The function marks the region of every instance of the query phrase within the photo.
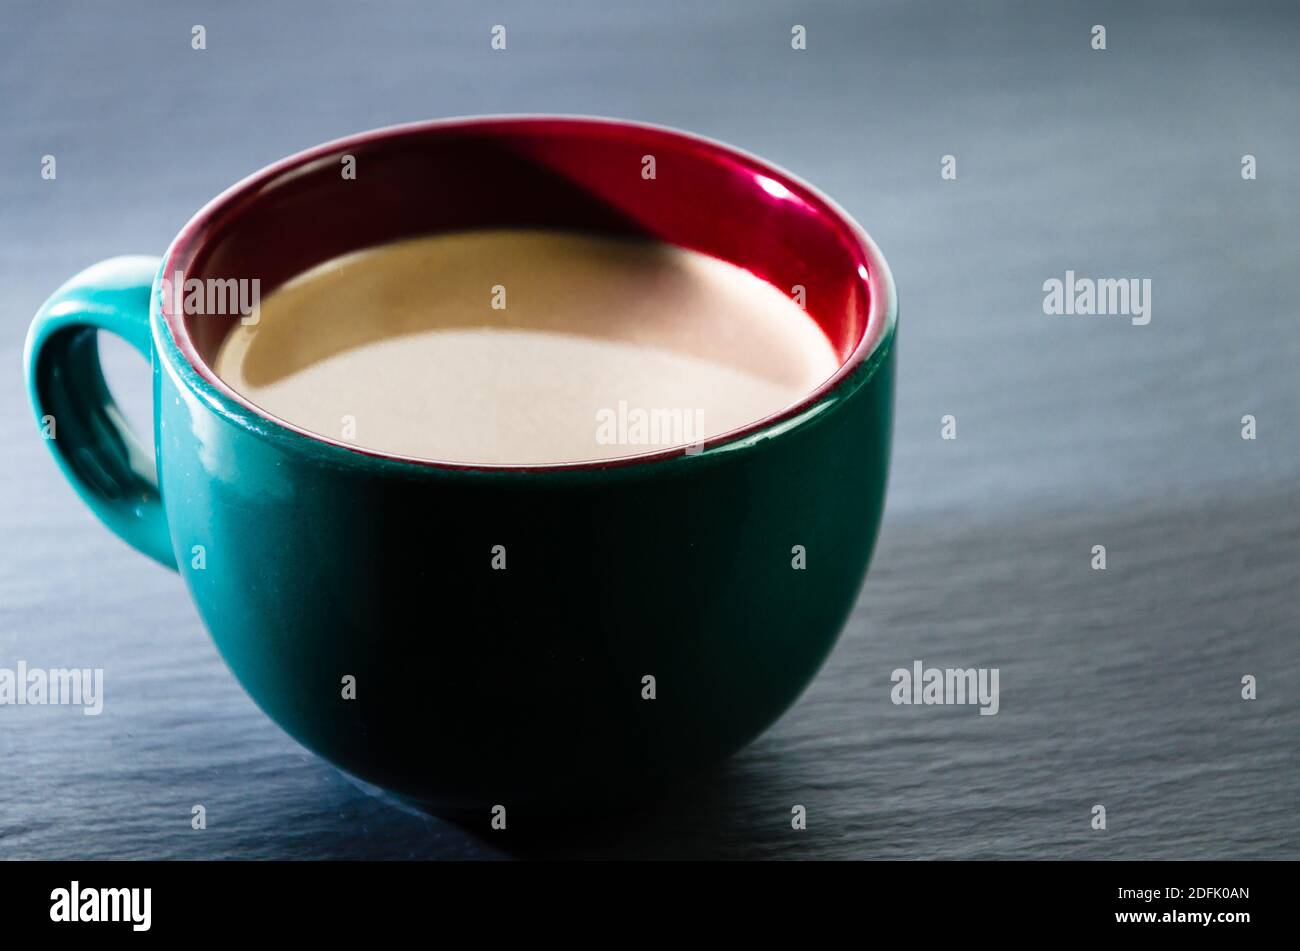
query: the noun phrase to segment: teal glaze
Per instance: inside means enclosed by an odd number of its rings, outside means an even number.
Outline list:
[[[154,351],[150,333],[149,300],[159,259],[142,255],[109,259],[83,271],[64,284],[45,303],[29,328],[24,357],[29,398],[57,463],[80,496],[110,529],[141,551],[168,567],[176,568],[152,457],[126,424],[107,387],[99,365],[97,331],[108,331],[122,338],[152,364]],[[44,420],[53,419],[52,434]]]
[[[859,594],[879,528],[889,465],[895,377],[895,303],[888,271],[875,276],[888,303],[883,336],[863,363],[799,416],[692,455],[615,465],[539,471],[440,467],[369,455],[295,432],[242,406],[207,380],[185,356],[164,317],[155,259],[117,258],[83,272],[55,293],[34,320],[25,358],[35,414],[57,416],[56,458],[76,490],[109,527],[146,554],[179,570],[225,662],[260,707],[302,744],[346,770],[444,813],[496,805],[553,809],[625,801],[667,778],[715,762],[754,738],[794,702],[828,655]],[[91,330],[118,332],[150,360],[153,370],[157,471],[122,424],[100,374]],[[644,676],[655,676],[657,699],[641,699]],[[506,546],[506,570],[492,569],[493,548]],[[806,549],[806,570],[791,568],[796,544]],[[356,677],[356,700],[341,696],[346,676]]]
[[[162,482],[177,559],[201,614],[229,666],[262,709],[304,745],[363,778],[450,812],[493,804],[609,800],[647,780],[721,759],[757,735],[794,701],[827,656],[857,597],[877,534],[887,476],[894,383],[892,339],[840,391],[781,434],[648,465],[544,473],[430,469],[379,460],[248,420],[187,366],[166,337],[155,337],[162,353],[157,393]],[[357,677],[357,701],[340,700],[341,677]],[[808,569],[793,571],[791,547],[807,548]],[[506,546],[507,570],[490,569],[494,545]],[[640,699],[645,674],[656,676],[657,700]],[[195,571],[189,552],[203,544],[207,567]]]

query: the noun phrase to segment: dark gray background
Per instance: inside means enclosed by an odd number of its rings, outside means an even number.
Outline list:
[[[0,450],[0,666],[104,666],[106,712],[92,719],[71,708],[0,707],[0,857],[444,857],[534,855],[761,857],[1297,857],[1300,853],[1300,508],[1299,294],[1300,15],[1295,4],[806,3],[528,3],[4,3],[0,51]],[[459,114],[527,111],[603,114],[665,123],[729,141],[788,168],[835,196],[877,238],[893,267],[903,300],[895,468],[877,558],[852,621],[821,676],[784,720],[725,766],[633,816],[572,821],[546,832],[477,833],[405,810],[301,750],[253,706],[224,668],[176,577],[135,554],[99,526],[62,480],[33,428],[19,369],[25,325],[48,293],[87,263],[121,252],[157,253],[209,196],[271,160],[333,137],[394,122]],[[918,658],[931,665],[1001,667],[1001,714],[982,718],[971,708],[892,706],[889,672]],[[1044,317],[1041,286],[1070,267],[1082,276],[1151,278],[1153,322]],[[148,418],[147,372],[122,345],[106,356],[129,411]],[[488,49],[492,24],[509,27],[507,52]],[[791,24],[807,25],[809,50],[790,50]],[[1109,50],[1090,50],[1091,24],[1106,24]],[[1107,545],[1109,570],[1090,570],[1091,545]],[[1240,700],[1240,677],[1259,677],[1259,700]],[[1242,154],[1258,156],[1258,181],[1240,179]],[[794,803],[809,808],[808,831],[789,829]],[[1106,804],[1110,828],[1090,830],[1092,804]],[[207,26],[208,50],[190,50],[191,24]],[[958,181],[940,181],[943,154],[957,156]],[[192,804],[207,806],[209,829],[190,830]],[[939,439],[942,415],[958,417],[958,440]],[[1240,439],[1242,414],[1258,417],[1259,439]],[[57,181],[39,178],[45,153],[57,155]]]

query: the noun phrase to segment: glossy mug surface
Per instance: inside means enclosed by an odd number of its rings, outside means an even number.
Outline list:
[[[857,598],[878,531],[886,486],[893,409],[896,296],[886,263],[868,236],[827,198],[784,171],[719,143],[663,128],[612,120],[559,117],[492,117],[439,121],[379,130],[311,149],[255,174],[215,199],[189,222],[162,258],[117,257],[83,271],[53,294],[33,321],[24,358],[34,414],[65,476],[106,525],[144,553],[180,572],[225,662],[260,707],[300,742],[345,770],[439,811],[620,801],[675,775],[721,759],[759,734],[797,698],[829,653]],[[386,455],[306,432],[251,405],[210,371],[214,355],[241,315],[189,312],[168,282],[259,280],[262,295],[324,261],[386,241],[479,228],[542,228],[653,238],[737,264],[789,293],[797,288],[841,360],[834,377],[783,412],[703,442],[595,462],[534,466],[445,463]],[[98,367],[98,330],[120,334],[151,362],[156,452],[151,457],[122,421]]]

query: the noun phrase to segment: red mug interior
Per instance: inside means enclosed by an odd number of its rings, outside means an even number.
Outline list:
[[[884,330],[888,276],[872,245],[850,219],[809,186],[759,160],[718,143],[662,128],[610,120],[550,117],[511,117],[441,121],[382,129],[318,147],[265,168],[215,199],[188,224],[171,248],[162,274],[169,279],[259,280],[263,298],[296,275],[341,255],[406,237],[483,228],[547,228],[656,239],[736,264],[789,294],[797,284],[805,288],[806,310],[830,340],[841,362],[840,370],[805,401],[780,415],[793,415],[833,386],[874,348]],[[220,381],[210,368],[224,338],[238,318],[177,313],[172,299],[164,297],[163,315],[178,346],[202,377],[252,413],[266,415]]]

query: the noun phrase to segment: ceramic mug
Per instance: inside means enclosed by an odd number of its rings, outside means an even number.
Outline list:
[[[858,596],[878,530],[886,487],[893,409],[896,294],[885,260],[863,230],[825,196],[785,171],[720,143],[656,126],[578,117],[491,117],[430,122],[377,130],[311,149],[259,171],[212,201],[185,226],[162,258],[113,258],[76,275],[46,302],[31,325],[25,356],[30,402],[65,477],[106,525],[139,550],[181,574],[224,660],[259,707],[302,744],[353,774],[441,812],[618,801],[663,779],[723,758],[759,734],[798,697],[829,653]],[[795,406],[701,444],[596,462],[537,466],[451,464],[393,456],[309,433],[252,405],[212,373],[216,349],[240,315],[189,314],[163,279],[259,280],[263,296],[299,273],[339,255],[403,237],[484,227],[540,227],[655,238],[734,262],[786,292],[802,286],[807,310],[834,343],[839,371]],[[97,331],[119,334],[151,363],[155,452],[145,451],[114,405],[98,364]]]

